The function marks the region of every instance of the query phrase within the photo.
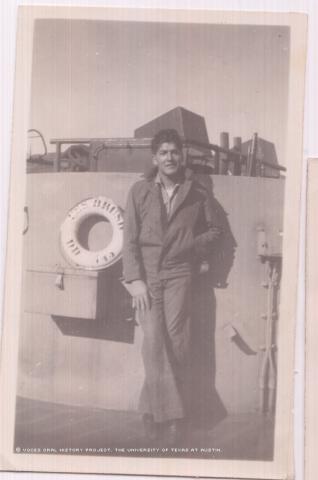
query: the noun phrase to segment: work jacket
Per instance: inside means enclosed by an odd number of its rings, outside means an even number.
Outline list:
[[[123,258],[124,279],[127,283],[137,279],[149,280],[158,278],[165,279],[191,274],[197,262],[208,254],[220,233],[220,227],[217,213],[212,201],[212,193],[207,192],[204,186],[193,178],[193,173],[189,170],[185,170],[169,217],[164,206],[160,186],[155,181],[155,173],[134,184],[129,193],[124,216],[124,235]]]

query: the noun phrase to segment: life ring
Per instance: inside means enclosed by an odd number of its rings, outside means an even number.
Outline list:
[[[82,201],[73,207],[68,213],[60,228],[60,242],[63,253],[67,260],[74,266],[82,268],[86,270],[102,270],[112,265],[120,259],[122,253],[123,239],[123,218],[121,209],[110,199],[102,196],[89,198]],[[109,243],[103,249],[95,251],[89,250],[82,245],[79,238],[79,231],[84,221],[93,216],[101,217],[107,220],[110,224],[112,228],[112,237]]]

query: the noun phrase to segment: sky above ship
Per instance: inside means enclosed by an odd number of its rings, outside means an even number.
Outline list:
[[[37,19],[34,34],[30,127],[38,129],[43,133],[50,151],[54,150],[54,146],[49,144],[50,139],[72,137],[131,137],[136,128],[178,105],[205,117],[210,142],[219,143],[220,132],[229,131],[231,141],[234,136],[241,136],[244,142],[256,132],[262,137],[275,144],[279,163],[284,164],[287,122],[289,51],[289,28],[281,26],[258,26],[129,22]]]

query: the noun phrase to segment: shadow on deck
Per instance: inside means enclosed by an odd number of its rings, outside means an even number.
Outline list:
[[[17,401],[16,414],[15,451],[23,453],[35,453],[30,450],[38,449],[37,453],[97,455],[143,456],[197,458],[233,459],[270,461],[273,457],[274,431],[274,418],[256,413],[252,414],[229,415],[213,427],[203,425],[190,428],[178,445],[163,452],[165,445],[155,444],[150,444],[144,436],[140,416],[135,412],[126,412],[84,407],[69,406],[32,400],[19,397]]]

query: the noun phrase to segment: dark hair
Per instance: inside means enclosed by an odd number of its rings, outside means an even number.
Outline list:
[[[182,140],[177,130],[173,129],[162,129],[154,136],[151,142],[151,149],[153,154],[156,154],[159,148],[162,143],[174,143],[178,149],[178,150],[182,151]]]

